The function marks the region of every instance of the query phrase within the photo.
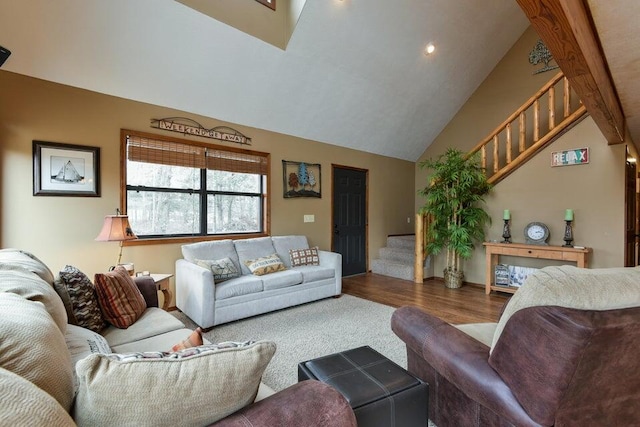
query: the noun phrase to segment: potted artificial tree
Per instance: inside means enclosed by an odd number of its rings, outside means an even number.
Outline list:
[[[458,150],[450,148],[435,160],[429,158],[418,165],[422,168],[428,168],[431,172],[427,179],[428,185],[418,192],[427,199],[420,212],[430,216],[430,222],[427,231],[427,251],[436,255],[446,248],[446,267],[444,271],[445,286],[449,288],[458,288],[462,286],[463,274],[461,267],[461,259],[471,258],[474,243],[484,239],[484,226],[491,218],[480,205],[491,187],[481,166],[477,155],[469,156]]]

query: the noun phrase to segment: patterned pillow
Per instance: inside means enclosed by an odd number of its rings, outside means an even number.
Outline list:
[[[186,339],[175,345],[171,349],[172,352],[175,352],[189,348],[197,347],[203,345],[202,328],[198,327],[193,333],[189,335]]]
[[[259,276],[276,272],[286,270],[286,268],[277,254],[273,254],[268,256],[258,258],[253,260],[249,260],[245,261],[245,264],[252,274]]]
[[[134,360],[163,359],[185,359],[197,355],[210,353],[216,351],[227,349],[247,347],[256,343],[256,341],[251,340],[243,342],[233,342],[231,341],[205,345],[188,347],[176,351],[168,352],[157,351],[139,352],[133,352],[117,354],[118,353],[107,354],[106,357],[115,361],[128,362]]]
[[[101,332],[106,325],[100,309],[94,286],[86,275],[75,267],[67,264],[59,273],[59,277],[54,282],[54,287],[64,303],[68,318],[69,324],[75,325],[89,329],[95,332]]]
[[[91,354],[97,353],[104,354],[111,353],[110,346],[103,336],[88,329],[73,325],[68,325],[65,335],[65,341],[70,354],[73,368],[74,388],[74,395],[78,392],[79,386],[77,375],[75,371],[75,366],[78,361]]]
[[[318,247],[313,247],[313,248],[290,250],[289,252],[291,261],[292,268],[293,267],[305,265],[319,265],[319,260]]]
[[[215,260],[206,260],[196,259],[195,263],[200,266],[211,270],[215,281],[220,282],[239,276],[238,270],[229,257],[221,259]]]
[[[266,340],[253,343],[224,343],[216,345],[195,347],[172,353],[137,353],[122,355],[103,355],[93,354],[78,362],[76,368],[80,381],[80,389],[75,401],[74,414],[77,425],[208,425],[233,413],[254,401],[264,371],[276,349],[275,343]],[[183,396],[179,403],[179,410],[159,411],[158,408],[176,407],[176,396]],[[140,396],[144,396],[144,401],[154,403],[146,405],[131,403],[140,401]]]
[[[95,286],[98,299],[105,320],[118,328],[125,329],[137,321],[147,308],[144,298],[125,268],[118,266],[111,272],[95,275]]]

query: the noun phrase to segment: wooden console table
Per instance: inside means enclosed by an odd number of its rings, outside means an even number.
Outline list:
[[[495,267],[498,263],[500,255],[508,256],[532,258],[567,261],[575,262],[577,267],[588,268],[588,255],[592,252],[592,248],[575,248],[558,246],[536,245],[532,245],[513,243],[509,244],[505,243],[500,243],[486,242],[482,244],[486,247],[486,267],[485,290],[486,294],[490,294],[491,290],[513,293],[518,289],[514,287],[497,286],[493,284]]]

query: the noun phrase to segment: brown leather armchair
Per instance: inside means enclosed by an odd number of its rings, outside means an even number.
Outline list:
[[[492,341],[484,343],[451,325],[414,307],[401,307],[394,313],[391,322],[392,329],[407,345],[408,371],[430,384],[429,415],[438,427],[455,426],[628,426],[640,424],[640,269],[586,270],[571,278],[575,268],[555,267],[549,270],[545,269],[521,288],[507,305]],[[581,282],[584,296],[575,296]],[[545,300],[541,305],[534,305],[536,297]],[[558,301],[559,305],[548,305],[550,300]],[[585,309],[591,304],[596,309]]]

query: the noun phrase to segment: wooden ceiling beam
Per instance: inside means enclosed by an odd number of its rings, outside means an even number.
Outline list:
[[[520,6],[566,76],[604,136],[611,145],[625,142],[625,118],[599,42],[586,5],[584,0],[517,0]]]

